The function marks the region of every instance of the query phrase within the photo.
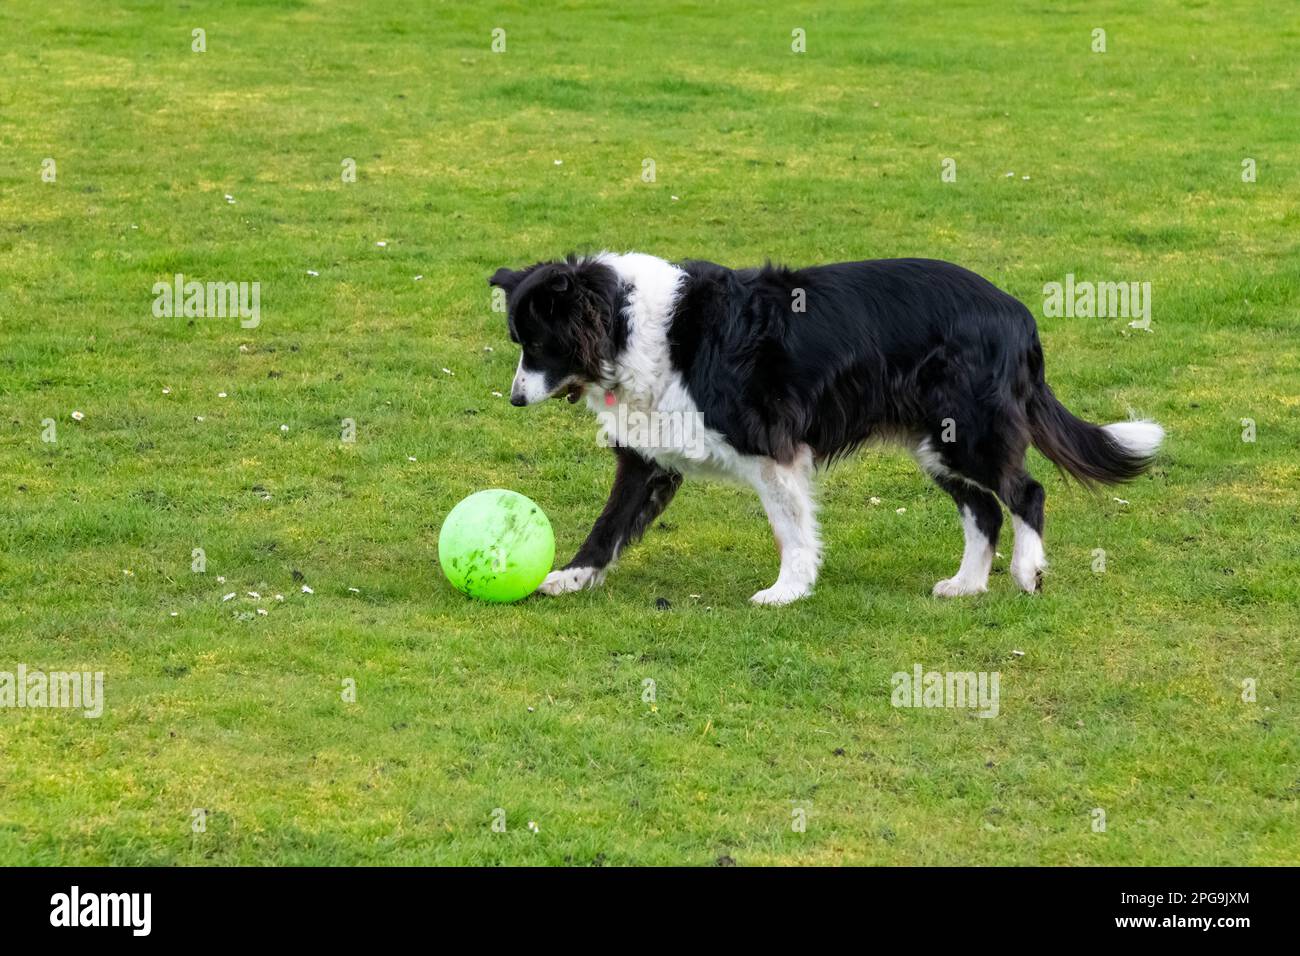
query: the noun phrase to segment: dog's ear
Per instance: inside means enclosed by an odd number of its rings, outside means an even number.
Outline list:
[[[509,296],[526,276],[526,271],[518,271],[503,267],[497,270],[488,280],[489,285],[503,289]]]

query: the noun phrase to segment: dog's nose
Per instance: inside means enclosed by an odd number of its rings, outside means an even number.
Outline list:
[[[527,404],[525,398],[521,393],[512,391],[510,398],[511,405],[518,407],[523,407]]]

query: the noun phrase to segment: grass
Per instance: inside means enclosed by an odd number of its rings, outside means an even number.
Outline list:
[[[233,2],[212,10],[178,4],[14,0],[0,21],[0,669],[103,670],[105,715],[0,708],[0,862],[50,864],[1285,864],[1300,858],[1297,682],[1300,222],[1294,16],[1246,2],[1059,5],[933,4],[603,5]],[[954,569],[962,546],[952,504],[897,453],[870,452],[826,475],[821,494],[829,556],[815,597],[781,611],[746,604],[775,575],[776,555],[757,500],[736,489],[692,483],[600,591],[497,608],[465,601],[435,567],[438,524],[456,500],[481,487],[514,487],[544,505],[566,560],[602,505],[612,468],[583,412],[561,403],[517,411],[503,399],[517,359],[484,281],[494,268],[600,247],[747,264],[915,255],[957,260],[1024,299],[1039,317],[1052,385],[1073,411],[1101,422],[1148,414],[1170,429],[1167,452],[1151,476],[1111,495],[1068,488],[1036,454],[1030,466],[1047,487],[1049,578],[1041,596],[1017,595],[1000,558],[988,595],[941,603],[928,590]],[[890,707],[890,675],[924,668],[1001,672],[1001,716]],[[1065,277],[1153,283],[1152,332],[1133,331],[1124,319],[1045,318],[1042,285]],[[178,272],[205,281],[260,281],[262,320],[154,318],[152,284]],[[793,28],[807,30],[807,54],[790,52]],[[507,30],[507,52],[490,52],[494,27]],[[207,52],[190,52],[193,28],[206,29]],[[957,182],[940,181],[942,159],[957,160]],[[356,443],[340,442],[342,419],[356,421]]]

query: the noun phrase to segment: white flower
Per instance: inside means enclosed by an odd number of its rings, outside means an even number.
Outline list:
[[[290,427],[286,424],[281,424],[280,429],[281,432],[288,432]]]
[[[247,591],[247,596],[254,599],[260,599],[260,593],[253,591]]]
[[[882,499],[878,497],[873,496],[869,498],[869,503],[872,505],[878,505],[882,503]]]
[[[282,602],[284,598],[283,594],[278,593],[274,595],[274,600]]]
[[[901,507],[896,510],[896,514],[901,515],[905,513],[907,509],[905,507]]]
[[[260,616],[265,616],[269,613],[267,610],[262,608],[258,608],[256,613]]]
[[[165,396],[171,394],[171,387],[163,387],[162,392]]]
[[[205,417],[203,416],[196,416],[194,421],[201,423],[205,421]]]
[[[223,399],[227,397],[227,393],[223,391],[218,393],[217,397]]]
[[[350,587],[349,586],[348,591],[354,593],[360,593],[359,589],[355,587]]]
[[[71,414],[72,419],[76,421],[80,421],[84,419],[84,413],[78,410],[74,410]]]
[[[302,593],[309,594],[315,594],[312,588],[305,584],[301,588]]]
[[[308,276],[315,277],[319,276],[319,272],[315,270],[306,270],[306,273]]]
[[[382,248],[387,246],[387,242],[385,241],[377,241],[375,245]]]
[[[236,592],[230,592],[222,597],[222,602],[227,602],[231,600],[236,596]]]
[[[218,583],[225,583],[226,579],[224,576],[218,576],[217,579]]]

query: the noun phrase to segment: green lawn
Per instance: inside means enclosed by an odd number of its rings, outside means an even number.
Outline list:
[[[104,671],[104,716],[0,707],[0,862],[11,864],[634,864],[1279,864],[1300,862],[1297,624],[1300,601],[1300,225],[1299,20],[1286,4],[1190,3],[952,4],[623,4],[231,2],[218,5],[9,0],[0,22],[0,669]],[[435,564],[438,526],[455,501],[484,486],[516,488],[547,509],[566,561],[601,508],[613,468],[586,411],[561,403],[516,410],[505,399],[517,357],[484,279],[496,268],[602,247],[747,265],[915,255],[956,260],[1023,299],[1039,318],[1052,386],[1073,411],[1098,422],[1151,415],[1170,430],[1165,454],[1147,479],[1095,495],[1065,484],[1036,452],[1031,465],[1048,493],[1046,593],[1019,595],[999,558],[988,595],[940,602],[929,587],[955,570],[962,541],[952,502],[897,452],[871,450],[826,474],[820,494],[828,557],[816,595],[787,609],[751,608],[748,595],[773,582],[778,558],[757,498],[733,488],[689,482],[641,547],[628,551],[603,590],[503,607],[474,604],[450,589]],[[924,668],[1001,673],[1001,714],[892,708],[890,676]],[[152,285],[179,273],[203,281],[261,282],[261,325],[245,330],[235,318],[155,318]],[[1045,318],[1043,285],[1077,279],[1152,283],[1151,332],[1117,318]],[[807,53],[791,52],[793,29],[806,29]]]

